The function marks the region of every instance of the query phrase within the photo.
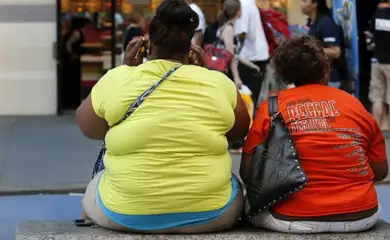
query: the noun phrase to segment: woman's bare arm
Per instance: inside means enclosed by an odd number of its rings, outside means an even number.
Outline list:
[[[260,69],[257,65],[250,61],[242,58],[238,56],[236,56],[236,57],[240,63],[245,65],[250,68],[256,70],[258,73],[260,70]]]
[[[324,51],[327,57],[332,60],[334,59],[338,59],[339,58],[341,54],[341,50],[339,46],[330,46],[325,48],[324,47]]]
[[[222,37],[225,44],[226,50],[227,50],[234,55],[235,54],[234,35],[234,30],[232,26],[228,25],[223,29]],[[239,75],[238,68],[237,59],[234,57],[231,62],[230,66],[234,82],[239,81],[240,81],[240,77]]]
[[[103,140],[109,128],[107,122],[96,114],[93,108],[90,94],[81,104],[78,108],[76,112],[76,121],[80,129],[85,136],[91,139],[98,140]]]
[[[388,173],[388,165],[387,161],[382,161],[384,162],[370,162],[370,166],[373,171],[375,178],[375,182],[378,182],[383,180],[387,177]]]
[[[66,44],[66,51],[67,49],[68,53],[71,53],[72,55],[73,51],[72,48],[72,44],[80,39],[81,36],[80,35],[79,31],[74,31],[70,37]]]
[[[237,89],[237,104],[235,109],[234,110],[235,118],[235,122],[232,128],[226,135],[228,139],[228,141],[236,141],[245,138],[248,132],[250,123],[250,117],[245,103]]]

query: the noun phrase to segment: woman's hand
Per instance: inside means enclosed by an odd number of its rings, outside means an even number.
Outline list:
[[[124,57],[123,62],[124,65],[133,66],[137,66],[141,64],[142,64],[144,56],[146,50],[144,46],[146,42],[146,40],[143,37],[135,39],[131,40],[127,46]]]
[[[189,57],[189,64],[196,65],[203,67],[205,67],[206,63],[205,56],[203,49],[201,47],[194,45],[192,45],[190,50]]]
[[[243,84],[242,79],[241,81],[240,77],[236,77],[235,76],[234,81],[238,89],[242,89],[241,88]]]
[[[372,34],[370,31],[364,31],[364,35],[368,38],[374,38],[373,32]]]

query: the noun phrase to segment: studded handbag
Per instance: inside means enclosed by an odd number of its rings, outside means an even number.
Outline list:
[[[306,175],[301,166],[297,150],[289,130],[281,114],[278,110],[278,96],[272,96],[268,98],[269,112],[271,119],[268,136],[264,143],[256,147],[250,167],[250,171],[247,186],[247,206],[246,213],[248,218],[252,218],[259,213],[268,209],[298,191],[304,188],[308,180]]]
[[[111,128],[118,125],[123,122],[129,117],[132,115],[132,114],[157,87],[166,79],[179,68],[180,68],[180,64],[171,69],[158,81],[149,88],[134,101],[121,119],[110,127]],[[105,142],[103,141],[100,147],[101,147],[94,165],[92,176],[92,178],[98,173],[103,170],[105,169],[103,160],[107,149],[106,148]]]

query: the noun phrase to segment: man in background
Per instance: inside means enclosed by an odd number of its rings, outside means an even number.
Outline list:
[[[256,103],[258,100],[260,91],[264,77],[269,56],[269,46],[265,35],[259,10],[255,0],[240,0],[241,6],[241,17],[236,22],[234,27],[235,29],[235,33],[239,38],[241,46],[239,52],[240,58],[248,60],[259,67],[260,71],[258,72],[239,62],[238,68],[241,80],[242,80],[244,85],[248,86],[252,93],[253,102]]]
[[[132,41],[134,38],[143,36],[144,34],[143,29],[145,24],[145,20],[143,16],[143,15],[138,12],[131,12],[128,19],[129,23],[123,36],[123,53],[125,52],[127,47],[128,43]]]
[[[194,36],[192,40],[192,44],[199,46],[202,46],[203,39],[203,35],[205,31],[206,27],[206,22],[205,17],[202,11],[198,5],[196,4],[194,0],[186,0],[186,2],[193,11],[196,12],[199,18],[199,23],[198,27],[195,31],[195,32]]]
[[[371,32],[366,32],[367,40],[372,38],[372,42],[368,46],[369,50],[374,50],[374,58],[371,69],[371,77],[369,94],[369,98],[373,105],[372,113],[375,119],[376,119],[382,130],[389,130],[390,128],[388,120],[389,115],[390,95],[390,21],[390,1],[385,1],[381,0],[374,15],[374,20],[372,26]]]
[[[238,42],[239,46],[236,54],[238,54],[240,59],[247,61],[249,61],[258,67],[257,70],[248,66],[248,65],[241,62],[238,63],[238,67],[239,75],[243,85],[247,86],[251,92],[251,95],[253,103],[257,103],[265,74],[269,55],[269,46],[264,31],[262,21],[260,17],[260,11],[256,3],[256,0],[239,0],[241,5],[241,16],[235,23],[234,28],[235,34],[238,38]],[[244,140],[232,143],[231,143],[230,147],[233,154],[241,153],[241,148]],[[236,82],[237,86],[241,84]]]

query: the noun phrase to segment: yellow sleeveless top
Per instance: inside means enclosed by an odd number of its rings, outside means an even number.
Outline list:
[[[231,171],[232,161],[228,151],[228,143],[225,135],[232,127],[235,121],[234,110],[236,105],[237,91],[233,82],[223,74],[193,65],[183,65],[159,86],[126,121],[108,131],[106,138],[107,152],[104,161],[106,170],[99,184],[99,191],[103,204],[110,210],[121,214],[138,215],[208,211],[218,209],[227,204],[231,194]],[[136,67],[122,66],[115,68],[102,77],[92,90],[91,97],[94,111],[111,125],[118,121],[125,113],[130,105],[147,89],[178,63],[164,60],[153,60]]]

